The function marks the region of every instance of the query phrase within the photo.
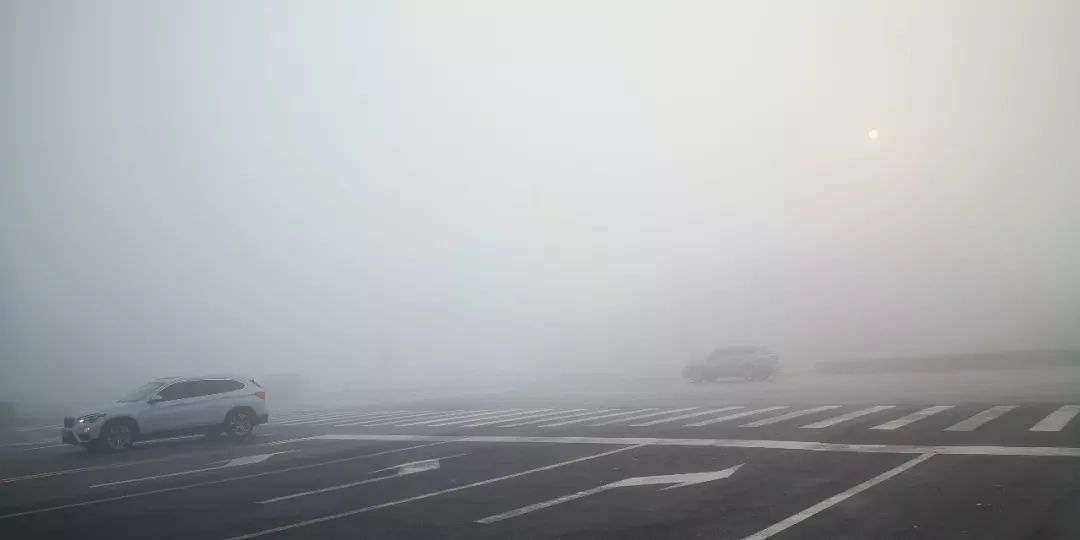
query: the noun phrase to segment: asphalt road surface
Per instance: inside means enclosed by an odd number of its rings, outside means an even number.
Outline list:
[[[54,425],[27,426],[6,432],[0,444],[0,538],[387,538],[510,538],[909,539],[1080,538],[1080,379],[1074,369],[938,376],[918,385],[917,375],[794,379],[748,384],[684,385],[670,381],[635,383],[586,391],[573,387],[493,392],[345,406],[272,408],[272,422],[241,443],[195,437],[148,443],[122,454],[96,455],[58,443]]]

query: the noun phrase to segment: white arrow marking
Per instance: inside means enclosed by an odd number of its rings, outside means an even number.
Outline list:
[[[313,490],[295,493],[256,502],[259,504],[267,504],[317,494],[349,488],[357,486],[391,479],[432,470],[440,469],[440,460],[462,456],[467,454],[458,454],[439,458],[411,462],[373,471],[372,474],[392,470],[397,470],[394,474]]]
[[[293,450],[241,457],[229,460],[220,465],[185,471],[154,476],[145,477],[99,484],[89,486],[89,488],[95,488],[139,482],[157,479],[198,473],[202,472],[218,470],[260,463],[275,455],[292,452]]]
[[[742,465],[741,464],[719,471],[640,477],[629,478],[572,494],[519,508],[511,511],[486,517],[475,521],[482,524],[489,524],[515,517],[599,493],[616,488],[663,484],[673,484],[664,489],[670,489],[708,482],[729,477],[737,471]]]

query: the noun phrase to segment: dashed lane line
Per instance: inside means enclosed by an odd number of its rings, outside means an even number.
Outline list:
[[[338,519],[389,507],[412,502],[490,484],[531,474],[603,457],[639,448],[640,444],[632,446],[625,446],[611,450],[539,467],[502,476],[444,489],[370,506],[311,519],[229,538],[228,540],[243,540],[268,535]]]
[[[750,428],[755,428],[778,423],[800,417],[838,408],[841,406],[837,405],[826,405],[807,409],[799,410],[744,424],[739,427]]]
[[[641,423],[630,424],[635,427],[644,427],[692,418],[741,409],[741,406],[732,406],[715,409],[713,409],[680,415],[673,417],[659,419]]]
[[[686,427],[702,427],[718,423],[737,419],[769,412],[789,408],[786,406],[772,406],[774,407],[769,407],[735,413],[694,423],[686,424]]]
[[[955,407],[951,405],[940,405],[925,408],[914,412],[900,418],[889,421],[872,427],[871,429],[880,430],[895,430],[949,409]]]
[[[177,486],[139,492],[79,502],[0,515],[0,520],[10,519],[18,517],[98,504],[184,490],[242,480],[285,473],[300,470],[402,452],[410,450],[446,444],[451,441],[433,441],[427,443],[373,453],[278,469]]]
[[[1080,411],[1080,406],[1076,405],[1065,405],[1052,412],[1030,429],[1030,431],[1043,432],[1052,432],[1062,430]]]
[[[872,414],[893,408],[895,406],[889,405],[879,405],[870,407],[863,409],[854,411],[831,418],[823,420],[802,426],[803,429],[817,429],[826,428],[867,415]]]
[[[1016,408],[1014,405],[999,405],[991,407],[976,414],[947,428],[946,431],[963,432],[967,432],[972,431]]]

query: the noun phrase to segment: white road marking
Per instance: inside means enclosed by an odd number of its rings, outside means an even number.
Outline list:
[[[386,412],[358,414],[354,413],[337,417],[332,419],[318,419],[305,421],[304,424],[313,425],[318,425],[337,424],[347,422],[372,421],[386,416],[392,414],[400,413],[402,411]]]
[[[550,424],[544,424],[539,427],[556,427],[610,418],[657,410],[654,408],[646,408],[642,409],[609,413],[596,416],[589,416],[582,418],[572,419]]]
[[[934,455],[929,453],[921,455],[838,494],[828,498],[812,506],[758,532],[744,538],[743,540],[765,540],[833,506],[906,471],[929,459]]]
[[[766,426],[786,421],[792,419],[834,409],[840,407],[837,405],[828,405],[807,409],[795,411],[771,417],[741,425],[740,427],[751,428]]]
[[[60,444],[56,444],[43,446],[33,447],[23,449],[23,451],[32,451],[46,449],[65,447],[77,447],[71,444],[65,443]]]
[[[382,414],[362,420],[344,423],[335,424],[335,427],[343,427],[359,425],[369,425],[377,422],[388,421],[393,421],[442,413],[447,411],[433,411],[427,410],[420,412],[414,410],[412,411],[401,411]]]
[[[663,484],[671,484],[665,490],[728,478],[740,468],[741,464],[719,471],[679,474],[629,478],[568,495],[522,507],[517,509],[476,520],[476,523],[489,524],[515,517],[593,495],[616,488]]]
[[[403,442],[440,441],[444,442],[497,444],[508,443],[587,444],[616,445],[647,445],[693,447],[751,448],[824,452],[875,453],[888,454],[924,454],[1053,457],[1080,457],[1080,447],[981,446],[965,445],[952,446],[826,443],[822,442],[758,439],[731,439],[619,437],[502,436],[396,435],[392,434],[328,434],[303,438],[296,441],[329,440],[383,441]]]
[[[695,412],[666,418],[662,418],[642,423],[630,424],[635,427],[645,427],[670,422],[676,421],[713,414],[734,410],[743,408],[740,406],[731,406],[721,408]]]
[[[509,417],[517,416],[524,412],[533,413],[548,412],[554,409],[535,409],[533,410],[519,410],[515,412],[506,412],[461,420],[457,420],[428,424],[431,426],[443,426],[464,424],[478,420],[485,421],[495,419],[506,419]]]
[[[694,423],[686,424],[685,427],[701,427],[718,423],[737,419],[769,412],[789,408],[786,406],[775,406],[735,413]]]
[[[263,530],[248,534],[232,537],[226,540],[241,540],[258,537],[329,521],[407,503],[481,486],[530,474],[549,470],[631,450],[640,446],[625,446],[616,449],[556,463],[502,476],[401,499],[391,501],[371,506],[329,515]]]
[[[950,405],[942,406],[940,405],[928,407],[918,411],[913,412],[900,418],[874,426],[870,429],[881,430],[895,430],[943,411],[953,408],[954,406]]]
[[[572,412],[583,411],[587,409],[562,409],[544,413],[519,415],[519,416],[477,423],[464,424],[466,425],[463,427],[477,427],[497,424],[501,424],[536,418],[549,417]]]
[[[462,456],[467,454],[457,454],[438,458],[411,462],[373,471],[373,473],[382,472],[393,469],[397,470],[394,474],[343,484],[302,492],[295,493],[260,501],[256,504],[266,504],[344,489],[419,473],[439,469],[441,460]]]
[[[341,424],[347,426],[351,425],[368,426],[381,426],[395,424],[399,422],[416,420],[417,419],[431,419],[451,416],[457,414],[461,414],[461,410],[448,411],[445,410],[441,411],[427,411],[419,414],[415,413],[411,414],[389,417],[369,422],[364,422],[345,424]]]
[[[90,488],[96,488],[134,483],[146,481],[179,476],[193,474],[261,463],[273,456],[279,454],[294,452],[292,450],[241,457],[228,460],[220,465],[172,473],[104,483],[87,486]]]
[[[819,429],[829,427],[867,415],[872,414],[893,408],[895,406],[889,405],[878,405],[840,415],[832,418],[801,426],[804,429]]]
[[[0,515],[0,520],[67,509],[123,500],[220,484],[230,482],[278,474],[373,457],[426,447],[447,444],[446,442],[439,441],[357,456],[353,456],[322,462],[266,471],[172,487],[158,489],[56,506]]]
[[[626,418],[620,418],[599,423],[592,425],[597,426],[605,426],[620,423],[629,422],[646,418],[652,418],[658,416],[673,414],[697,409],[697,407],[685,407],[687,408],[673,409],[667,409],[655,412],[651,412],[646,414],[637,415]]]
[[[1080,406],[1076,405],[1065,405],[1052,412],[1031,428],[1029,431],[1046,432],[1052,432],[1061,431],[1080,411]]]
[[[465,420],[488,416],[493,414],[508,413],[515,411],[520,411],[520,409],[513,409],[509,410],[492,410],[472,411],[447,415],[443,415],[405,423],[393,423],[394,426],[403,427],[427,424],[430,422],[439,422],[453,420]]]
[[[323,422],[358,420],[362,418],[369,418],[373,416],[378,416],[384,413],[368,413],[360,415],[356,413],[336,413],[338,414],[320,415],[301,419],[291,420],[287,420],[280,422],[274,422],[278,425],[288,425],[311,424]]]
[[[947,428],[946,431],[954,431],[967,432],[972,431],[985,424],[1016,408],[1016,406],[1010,405],[1000,405],[998,406],[993,406]]]
[[[518,422],[499,426],[502,427],[517,427],[527,425],[539,424],[554,420],[559,420],[595,414],[613,411],[615,409],[603,409],[599,410],[595,410],[584,412],[573,413],[552,417],[545,418],[538,420],[531,420],[524,422]]]

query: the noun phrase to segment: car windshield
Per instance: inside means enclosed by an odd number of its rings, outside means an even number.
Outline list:
[[[154,392],[163,386],[163,382],[154,381],[145,384],[130,392],[117,401],[122,402],[135,402],[145,400]]]

